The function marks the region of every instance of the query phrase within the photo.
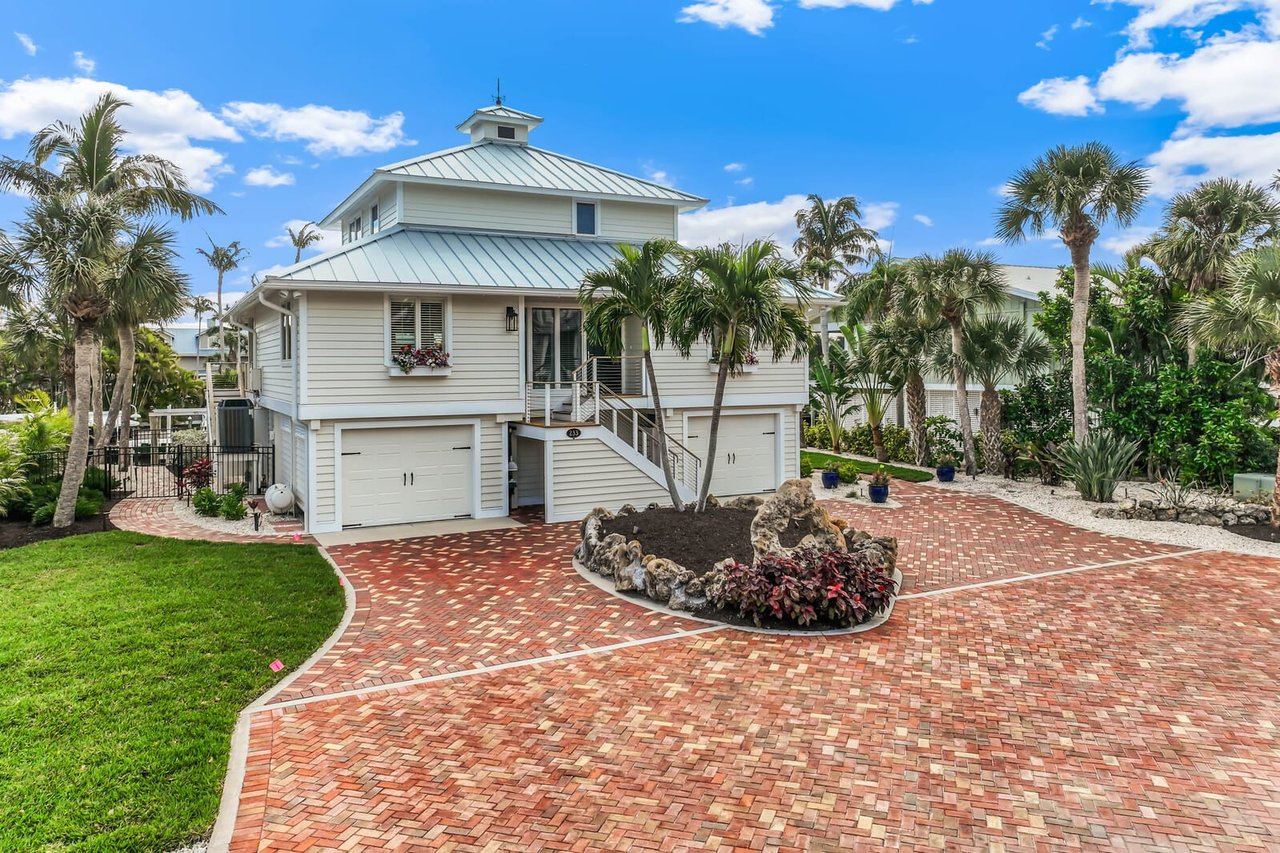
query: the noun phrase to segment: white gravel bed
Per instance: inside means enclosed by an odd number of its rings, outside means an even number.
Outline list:
[[[975,480],[958,473],[955,482],[946,484],[932,481],[920,485],[979,494],[992,495],[1066,523],[1105,534],[1146,540],[1191,548],[1201,548],[1280,557],[1280,543],[1267,543],[1231,533],[1221,528],[1180,523],[1097,518],[1092,515],[1093,510],[1104,504],[1084,502],[1070,483],[1052,487],[1042,485],[1037,481],[1012,481],[993,476],[980,476]],[[1154,499],[1155,493],[1150,483],[1124,482],[1117,487],[1115,495],[1117,501],[1127,498]]]
[[[272,536],[277,535],[271,524],[271,513],[264,513],[261,518],[260,530],[254,531],[253,513],[249,511],[243,519],[231,521],[218,517],[207,517],[199,515],[185,499],[176,501],[175,514],[179,519],[194,526],[216,532],[247,536]]]

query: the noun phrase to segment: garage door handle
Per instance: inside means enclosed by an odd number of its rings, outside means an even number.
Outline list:
[[[402,475],[402,485],[407,485],[408,478],[408,474],[406,473]]]
[[[456,446],[451,449],[456,450],[470,450],[473,448],[470,446]]]
[[[341,456],[346,456],[361,455],[361,452],[342,452]]]
[[[776,435],[776,431],[771,431],[769,432],[765,432],[761,434],[765,435]]]
[[[414,474],[412,471],[409,475],[409,484],[412,485],[414,484]]]

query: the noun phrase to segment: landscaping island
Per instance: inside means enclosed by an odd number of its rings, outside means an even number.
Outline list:
[[[816,503],[810,480],[788,480],[770,498],[748,497],[713,504],[701,513],[652,506],[642,511],[628,505],[615,514],[599,507],[582,522],[583,538],[574,555],[583,569],[612,581],[615,590],[708,620],[773,629],[825,631],[852,629],[887,612],[902,581],[896,569],[897,540],[848,530]]]

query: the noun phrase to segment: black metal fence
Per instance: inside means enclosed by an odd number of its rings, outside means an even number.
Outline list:
[[[237,483],[243,483],[251,494],[261,494],[274,480],[274,450],[269,447],[231,449],[208,445],[149,444],[144,443],[90,449],[87,458],[87,468],[101,470],[104,474],[88,474],[86,484],[97,488],[101,485],[108,499],[184,497],[206,485],[222,493]],[[50,451],[31,455],[27,476],[28,482],[36,485],[62,479],[67,460],[67,451]]]

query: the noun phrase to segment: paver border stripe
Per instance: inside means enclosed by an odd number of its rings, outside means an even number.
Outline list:
[[[246,714],[294,708],[318,702],[355,697],[384,692],[394,692],[417,686],[502,671],[510,669],[555,662],[631,648],[724,630],[731,626],[718,624],[699,628],[679,631],[657,636],[640,638],[603,646],[579,649],[515,661],[511,661],[468,669],[377,685],[373,685],[325,694],[305,697],[246,709]]]
[[[1133,558],[1046,571],[1037,573],[1025,573],[1014,576],[972,583],[921,591],[898,596],[898,600],[904,600],[933,597],[964,591],[1011,584],[1051,577],[1088,571],[1143,563],[1204,553],[1210,553],[1216,549],[1198,548],[1181,551],[1150,555]]]
[[[252,715],[285,690],[329,652],[345,633],[353,620],[356,609],[356,592],[350,579],[323,546],[316,544],[316,549],[332,567],[344,590],[344,614],[339,624],[327,639],[315,652],[284,679],[274,685],[239,712],[232,736],[227,771],[225,775],[219,809],[208,844],[208,853],[220,853],[229,849],[238,815],[247,761]]]

